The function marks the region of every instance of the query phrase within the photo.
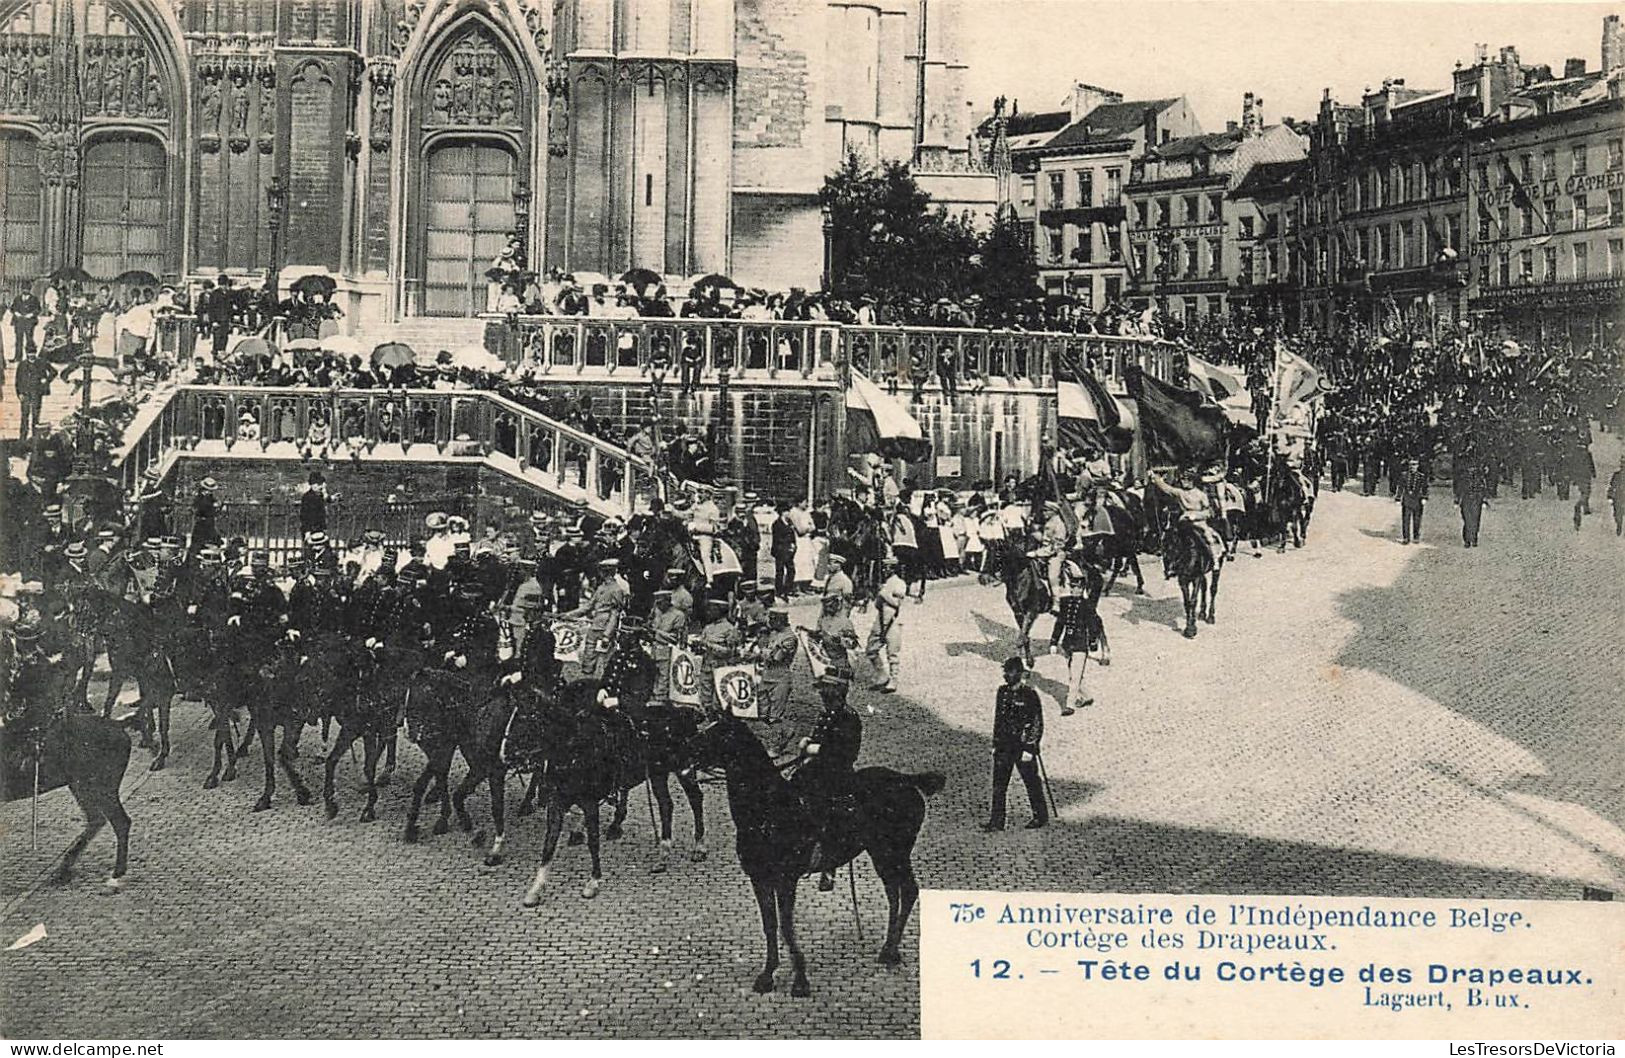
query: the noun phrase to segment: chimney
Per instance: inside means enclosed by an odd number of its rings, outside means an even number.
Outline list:
[[[1584,76],[1587,71],[1587,61],[1583,58],[1572,57],[1565,60],[1563,77],[1566,79]]]
[[[1244,94],[1240,123],[1241,129],[1244,135],[1249,133],[1252,127],[1255,102],[1254,93],[1249,91]]]
[[[1143,123],[1144,145],[1147,149],[1154,147],[1158,144],[1158,113],[1156,109],[1147,107],[1143,114]]]
[[[1238,131],[1239,127],[1238,122],[1231,120],[1226,120],[1226,132],[1232,134]]]
[[[1616,14],[1611,14],[1604,17],[1601,54],[1602,72],[1606,75],[1625,63],[1625,35],[1622,31],[1620,16]]]

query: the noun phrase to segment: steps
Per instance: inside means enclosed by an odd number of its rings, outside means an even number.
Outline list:
[[[485,320],[477,318],[449,317],[408,317],[396,322],[369,328],[358,336],[364,348],[370,348],[383,342],[398,341],[408,345],[424,359],[431,359],[439,350],[458,351],[470,348],[484,348]]]

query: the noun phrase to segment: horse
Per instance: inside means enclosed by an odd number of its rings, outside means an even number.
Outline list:
[[[10,801],[67,786],[85,819],[85,827],[69,847],[53,878],[59,885],[72,879],[75,862],[103,826],[111,822],[117,841],[114,867],[105,884],[107,892],[118,892],[127,873],[131,819],[121,801],[119,788],[129,763],[131,745],[123,725],[85,712],[81,698],[76,708],[69,707],[30,732],[24,715],[18,715],[22,729],[8,729],[0,742],[3,800]],[[60,673],[44,693],[46,709],[69,701],[67,689],[72,673]]]
[[[298,805],[314,804],[314,796],[294,764],[298,754],[298,742],[304,727],[325,715],[327,703],[353,690],[356,672],[343,646],[342,636],[315,636],[308,644],[285,637],[274,643],[270,660],[257,665],[252,660],[239,667],[231,691],[247,708],[251,726],[243,746],[257,733],[261,743],[265,774],[263,792],[251,811],[265,811],[271,807],[275,786],[275,767],[280,764],[294,790]],[[248,649],[242,656],[254,659],[264,652]],[[283,731],[280,747],[275,743],[278,728]]]
[[[483,673],[469,673],[425,667],[413,673],[404,712],[408,736],[425,753],[426,763],[415,784],[402,840],[414,844],[420,837],[418,818],[431,781],[441,788],[440,815],[431,832],[439,836],[450,831],[450,812],[455,808],[461,828],[472,833],[474,845],[484,843],[485,831],[476,831],[466,809],[466,798],[482,781],[488,784],[494,830],[484,865],[494,867],[502,864],[505,835],[505,783],[508,769],[501,752],[512,714],[507,695],[481,685]],[[450,793],[449,772],[452,759],[460,750],[469,770],[454,792]]]
[[[597,679],[578,679],[565,685],[557,695],[534,715],[534,743],[545,799],[546,822],[540,866],[522,901],[524,907],[538,906],[567,812],[572,807],[582,810],[591,860],[591,875],[582,890],[582,898],[591,899],[599,893],[602,882],[600,847],[600,807],[603,802],[641,781],[631,744],[632,734],[619,728],[627,719],[607,707],[610,693]]]
[[[354,694],[339,694],[330,705],[330,716],[338,721],[338,734],[326,758],[323,791],[324,809],[329,820],[338,814],[335,778],[337,765],[358,738],[363,742],[363,770],[367,801],[358,821],[365,823],[376,820],[379,757],[387,751],[392,757],[393,743],[411,684],[411,675],[417,670],[421,652],[387,647],[375,640],[351,645],[350,656],[357,668]]]
[[[1186,621],[1182,634],[1188,639],[1197,636],[1197,617],[1210,624],[1216,622],[1215,604],[1222,559],[1217,559],[1197,528],[1188,524],[1176,523],[1167,527],[1162,534],[1162,553],[1166,576],[1177,578],[1183,599]]]
[[[1303,546],[1313,502],[1311,494],[1305,487],[1301,476],[1282,462],[1278,462],[1270,475],[1264,503],[1263,515],[1266,528],[1271,537],[1279,537],[1278,551],[1284,552],[1289,537],[1295,549]]]
[[[726,715],[701,727],[690,747],[699,767],[724,770],[740,863],[755,892],[766,942],[766,959],[752,986],[756,993],[772,992],[779,959],[778,932],[789,946],[793,970],[791,996],[810,996],[804,957],[795,934],[794,913],[798,884],[803,875],[833,870],[867,852],[885,888],[888,902],[888,927],[877,961],[890,966],[901,962],[900,943],[919,890],[910,859],[926,815],[927,798],[943,789],[947,779],[939,772],[908,774],[879,766],[854,770],[848,788],[857,810],[820,839],[822,828],[777,769],[762,744],[739,719]]]
[[[665,873],[669,868],[675,807],[668,783],[674,774],[690,805],[694,821],[694,837],[689,858],[697,863],[707,858],[702,788],[692,775],[685,748],[699,727],[701,713],[693,709],[675,705],[649,706],[658,676],[653,658],[624,638],[605,663],[604,687],[610,696],[617,698],[617,708],[631,718],[637,742],[631,747],[636,756],[620,772],[625,784],[613,792],[614,814],[603,835],[607,841],[620,838],[631,790],[646,780],[659,811],[659,858],[650,872]],[[544,769],[536,765],[518,814],[529,815],[542,790]],[[573,846],[584,840],[579,832],[573,832],[568,841]]]
[[[1042,563],[1043,559],[1030,556],[1026,550],[1027,538],[1023,536],[1007,536],[1003,541],[999,541],[990,556],[995,561],[1005,588],[1005,597],[1017,626],[1020,653],[1030,666],[1032,662],[1031,629],[1040,615],[1050,612],[1054,601]]]
[[[1142,543],[1145,511],[1141,497],[1134,492],[1125,490],[1119,494],[1124,505],[1106,504],[1105,509],[1112,528],[1111,535],[1095,537],[1103,567],[1107,572],[1106,592],[1110,592],[1120,574],[1131,570],[1136,580],[1135,594],[1145,594],[1144,579],[1138,559]]]

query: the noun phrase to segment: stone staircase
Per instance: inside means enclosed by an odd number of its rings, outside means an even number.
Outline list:
[[[404,342],[424,358],[431,358],[440,350],[457,351],[470,348],[483,348],[485,321],[478,318],[448,317],[408,317],[396,322],[370,327],[358,336],[364,349],[383,342],[392,341]]]

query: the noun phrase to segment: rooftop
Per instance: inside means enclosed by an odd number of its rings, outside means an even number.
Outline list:
[[[1096,141],[1120,139],[1142,125],[1148,110],[1160,113],[1178,102],[1178,97],[1104,104],[1095,108],[1081,119],[1068,125],[1045,145],[1049,147],[1073,146]]]
[[[1231,193],[1233,198],[1273,199],[1291,195],[1310,180],[1312,171],[1307,160],[1298,160],[1262,162],[1255,164]]]

